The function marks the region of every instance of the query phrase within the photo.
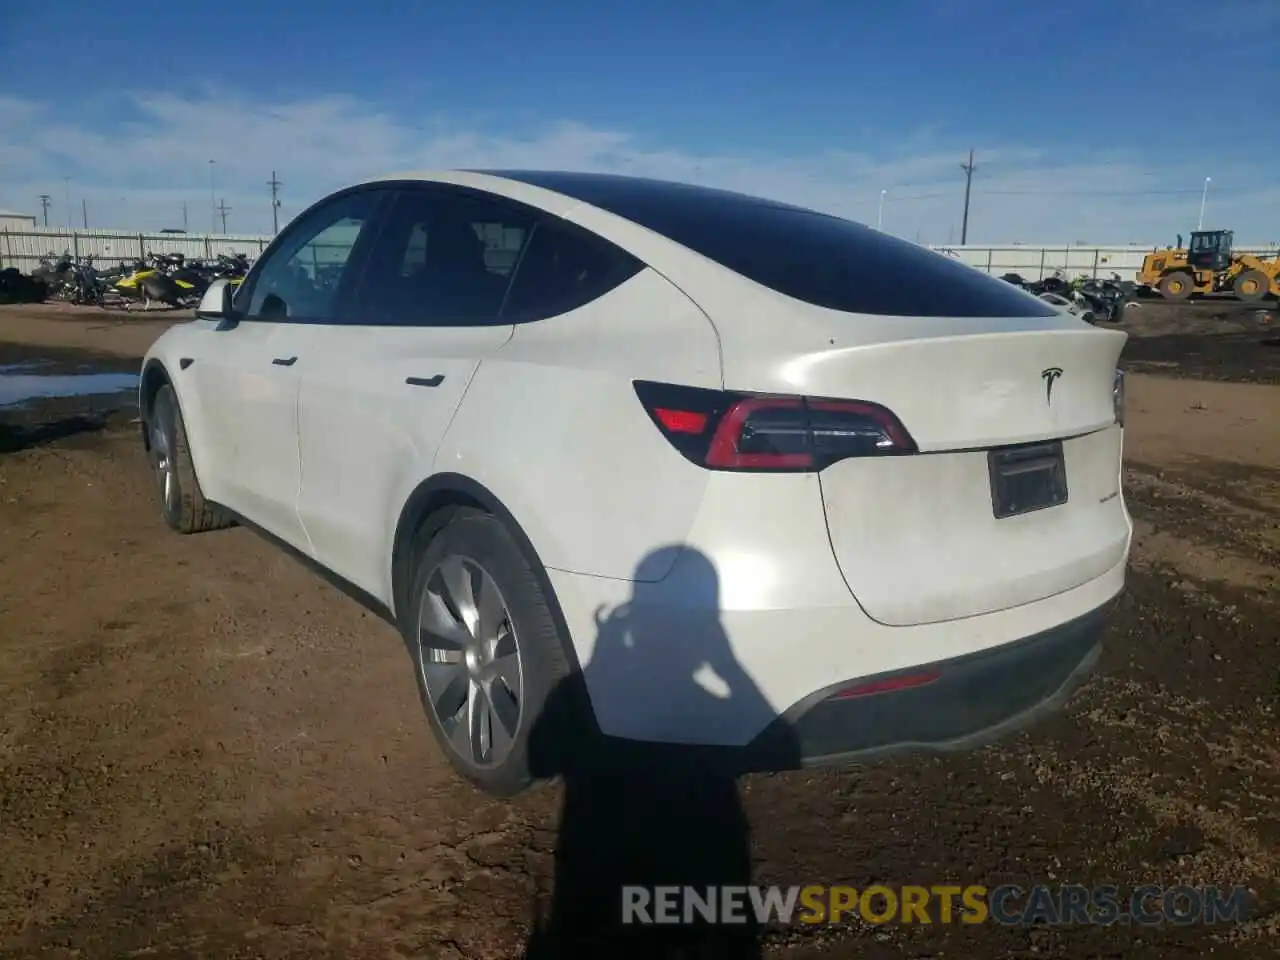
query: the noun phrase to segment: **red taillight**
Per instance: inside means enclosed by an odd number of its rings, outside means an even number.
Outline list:
[[[888,409],[868,402],[765,395],[748,395],[640,381],[635,384],[638,396],[665,437],[688,459],[707,468],[721,470],[794,472],[815,471],[845,458],[912,453],[917,449],[906,429]]]
[[[798,448],[808,446],[803,401],[797,398],[753,397],[735,401],[721,419],[711,439],[704,461],[705,465],[725,469],[803,469],[812,466],[812,451]],[[766,443],[752,443],[767,432],[769,449],[758,449]],[[754,415],[756,425],[771,417],[772,422],[765,428],[751,426]]]
[[[827,699],[848,699],[876,694],[905,690],[927,685],[936,681],[941,675],[939,671],[935,670],[905,675],[866,682],[844,688]]]

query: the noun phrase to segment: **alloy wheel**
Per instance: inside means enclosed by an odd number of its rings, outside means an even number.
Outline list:
[[[450,748],[466,763],[478,768],[491,767],[503,762],[512,749],[523,718],[523,673],[520,646],[505,600],[493,576],[475,560],[458,554],[444,557],[427,576],[419,605],[417,658],[423,686]]]
[[[153,464],[157,485],[165,510],[170,513],[176,509],[178,497],[178,483],[172,443],[172,412],[166,404],[160,404],[154,412],[151,427],[151,444]]]

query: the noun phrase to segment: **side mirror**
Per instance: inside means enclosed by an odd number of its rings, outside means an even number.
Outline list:
[[[235,289],[227,279],[219,279],[212,282],[204,293],[196,310],[196,317],[200,319],[226,322],[233,320],[232,300]]]

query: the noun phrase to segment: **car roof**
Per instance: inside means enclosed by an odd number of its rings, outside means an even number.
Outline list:
[[[747,203],[811,213],[817,212],[778,201],[732,191],[681,182],[629,175],[607,173],[542,170],[505,170],[477,170],[473,172],[540,187],[605,208],[621,203],[645,202],[658,204],[677,203],[690,198],[725,203]]]
[[[746,204],[819,216],[831,216],[818,211],[751,194],[676,181],[622,174],[563,170],[499,169],[460,169],[417,171],[377,178],[374,182],[415,180],[467,186],[530,202],[535,206],[564,207],[563,199],[575,204],[584,203],[606,210],[618,207],[678,205],[692,201],[705,204],[734,205]],[[552,197],[563,198],[558,204]]]
[[[413,181],[444,184],[467,187],[505,197],[561,215],[571,207],[580,206],[581,202],[558,192],[484,171],[460,169],[445,169],[441,170],[414,170],[378,177],[365,182],[369,185],[375,185],[380,183]]]

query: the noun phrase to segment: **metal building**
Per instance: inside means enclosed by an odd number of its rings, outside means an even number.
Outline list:
[[[7,230],[26,230],[37,226],[37,218],[33,215],[27,215],[4,210],[0,210],[0,231]]]

